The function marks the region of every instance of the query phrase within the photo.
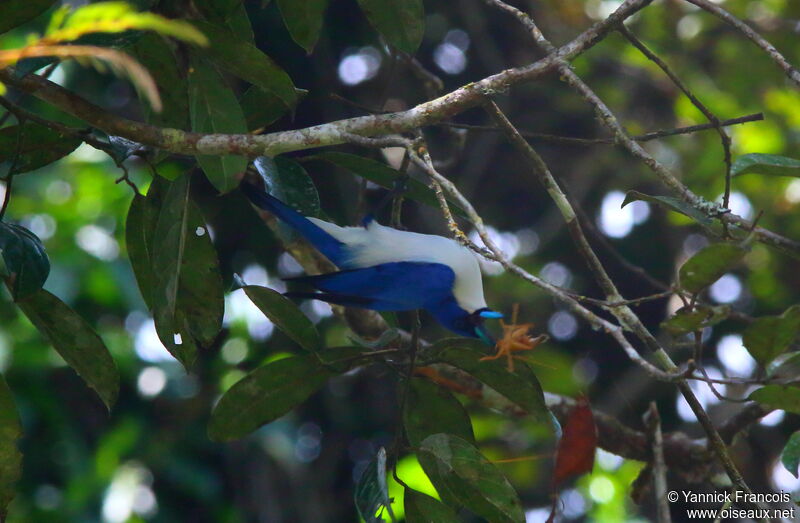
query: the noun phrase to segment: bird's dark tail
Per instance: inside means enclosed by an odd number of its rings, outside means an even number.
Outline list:
[[[332,262],[338,266],[343,266],[346,258],[345,245],[308,219],[281,201],[250,182],[243,181],[240,186],[241,190],[254,205],[271,213],[305,237],[312,245]]]

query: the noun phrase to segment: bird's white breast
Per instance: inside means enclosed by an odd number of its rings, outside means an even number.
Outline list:
[[[449,266],[455,273],[453,293],[459,305],[469,312],[486,307],[479,264],[475,256],[471,251],[454,240],[436,235],[431,235],[399,230],[381,225],[373,220],[365,227],[342,227],[309,216],[311,221],[335,238],[346,245],[352,257],[350,263],[350,267],[361,268],[387,263],[404,261],[438,263]]]

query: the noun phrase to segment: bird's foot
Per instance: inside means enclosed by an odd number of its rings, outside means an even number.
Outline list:
[[[533,326],[532,322],[527,324],[511,325],[502,324],[504,335],[496,344],[497,352],[493,355],[484,357],[479,360],[484,361],[489,361],[498,359],[504,357],[507,359],[507,364],[509,372],[514,372],[514,360],[525,360],[521,357],[514,354],[515,352],[530,351],[534,349],[539,345],[547,341],[550,337],[545,334],[534,337],[528,333]]]

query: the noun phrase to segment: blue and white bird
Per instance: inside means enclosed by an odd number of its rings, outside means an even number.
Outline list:
[[[423,309],[432,314],[443,326],[462,336],[478,338],[490,345],[495,345],[483,324],[485,318],[501,318],[503,314],[489,309],[485,301],[479,264],[472,252],[454,240],[440,236],[404,231],[382,225],[370,216],[358,227],[344,227],[312,217],[305,217],[265,191],[245,181],[240,188],[254,205],[269,212],[301,234],[321,253],[339,268],[339,272],[291,279],[309,283],[321,293],[290,293],[295,296],[312,298],[330,303],[379,311],[404,311]]]

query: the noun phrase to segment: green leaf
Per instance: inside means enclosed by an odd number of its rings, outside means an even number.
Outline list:
[[[683,308],[678,310],[675,315],[661,323],[661,327],[674,335],[681,335],[702,330],[706,327],[715,325],[726,319],[730,315],[731,309],[729,306],[713,306],[698,305],[692,310]]]
[[[116,366],[103,341],[84,319],[53,294],[42,289],[17,303],[20,308],[28,318],[64,359],[90,387],[96,391],[109,410],[116,400],[119,388],[119,374]]]
[[[240,98],[239,102],[246,119],[248,131],[265,128],[276,121],[282,116],[287,113],[288,109],[281,99],[270,92],[263,89],[257,86],[251,86]]]
[[[794,305],[788,309],[780,316],[768,316],[758,318],[746,328],[743,334],[743,343],[752,356],[762,365],[766,365],[787,349],[800,333],[800,305]]]
[[[44,247],[38,237],[24,227],[0,221],[0,272],[7,280],[13,299],[18,300],[30,295],[42,288],[49,274],[50,268],[50,262]]]
[[[164,197],[153,238],[151,255],[155,284],[152,296],[154,317],[159,338],[168,350],[187,367],[192,363],[196,355],[197,345],[208,346],[214,341],[221,329],[224,309],[224,294],[216,252],[199,211],[190,198],[190,180],[188,175],[184,175],[171,184]]]
[[[203,133],[247,133],[247,127],[242,111],[234,94],[213,66],[200,59],[192,59],[192,68],[188,79],[191,125],[193,131]],[[211,183],[222,193],[228,192],[238,186],[238,176],[246,169],[247,159],[241,156],[197,155],[197,160]]]
[[[22,430],[19,418],[12,394],[4,378],[0,374],[0,520],[5,521],[9,504],[15,496],[16,492],[15,486],[21,476],[22,466],[22,455],[17,445],[22,436]]]
[[[406,488],[404,494],[404,506],[406,523],[461,523],[455,511],[448,506],[432,497],[417,491]]]
[[[299,2],[295,0],[278,0],[277,4],[284,22],[293,40],[310,54],[317,42],[323,22],[323,16],[329,0],[306,0]]]
[[[148,105],[144,104],[145,120],[149,123],[161,127],[180,129],[184,130],[189,128],[189,113],[188,88],[186,79],[183,75],[172,47],[168,41],[155,34],[149,33],[143,35],[128,49],[151,74],[156,83],[164,107],[160,113],[156,113],[150,110]]]
[[[153,271],[152,262],[152,251],[158,218],[162,205],[164,195],[169,185],[163,178],[156,176],[149,189],[146,196],[135,195],[129,209],[126,221],[126,246],[128,254],[142,297],[149,309],[153,309],[154,303],[153,296],[156,277]]]
[[[682,288],[693,293],[698,293],[715,282],[727,272],[737,265],[746,253],[746,249],[739,245],[730,243],[717,243],[703,248],[682,265],[679,271],[679,280]]]
[[[794,413],[800,413],[800,388],[788,385],[767,385],[751,393],[748,398],[749,399],[772,408],[784,410]]]
[[[292,357],[279,360],[260,367],[253,371],[231,387],[221,398],[213,411],[209,427],[209,436],[216,441],[224,441],[243,437],[262,425],[271,422],[285,414],[304,401],[325,383],[332,374],[330,370],[322,366],[313,355],[299,357]]]
[[[798,478],[798,468],[800,465],[800,431],[793,433],[785,445],[781,455],[781,461],[784,466],[794,477]]]
[[[800,160],[777,155],[754,153],[750,153],[737,158],[731,167],[731,174],[735,176],[752,173],[779,176],[800,177]]]
[[[319,195],[311,179],[301,165],[287,158],[280,157],[272,158],[261,156],[254,159],[254,165],[264,181],[268,193],[277,198],[305,216],[319,217],[320,213]]]
[[[55,4],[57,0],[3,0],[3,15],[0,19],[0,34],[4,33],[21,25],[37,17],[42,14]]]
[[[666,196],[653,196],[632,190],[627,192],[626,196],[621,206],[624,207],[630,203],[639,200],[649,202],[679,213],[693,219],[702,225],[706,226],[710,226],[714,223],[712,219],[686,202],[677,198]]]
[[[383,523],[384,519],[380,515],[384,507],[393,523],[395,519],[388,492],[386,477],[386,452],[384,448],[380,448],[376,456],[364,470],[356,486],[354,493],[354,501],[360,516],[368,523]]]
[[[402,173],[378,161],[351,154],[338,152],[324,152],[306,158],[309,160],[322,160],[333,164],[361,177],[388,189],[394,189],[395,181],[402,176]],[[424,184],[412,178],[407,178],[407,191],[404,196],[438,209],[439,205],[435,192]],[[452,212],[462,217],[466,217],[464,211],[451,201],[450,206]]]
[[[305,349],[314,352],[322,349],[322,340],[317,330],[313,324],[292,301],[275,291],[265,287],[250,285],[242,288],[252,301],[279,329]]]
[[[384,36],[388,43],[409,54],[414,54],[421,43],[424,34],[425,26],[424,22],[425,14],[422,0],[358,0],[360,6],[372,26]]]
[[[423,378],[413,378],[410,383],[403,422],[410,446],[417,447],[427,437],[433,434],[442,433],[452,434],[474,443],[474,436],[469,415],[459,401],[447,390]]]
[[[422,442],[417,453],[421,466],[443,499],[450,505],[462,505],[478,515],[494,523],[507,522],[518,523],[526,520],[517,494],[503,474],[493,465],[470,443],[460,438],[447,434],[436,434],[428,437]]]
[[[538,420],[549,424],[551,419],[545,403],[540,383],[529,367],[523,362],[516,362],[514,372],[509,372],[504,361],[496,360],[479,361],[485,355],[486,346],[478,340],[462,338],[448,338],[440,341],[431,346],[428,351],[433,361],[447,363],[470,374],[511,401],[515,403]]]
[[[238,9],[244,2],[243,0],[197,0],[193,3],[199,9],[203,16],[214,22],[223,22],[228,20]]]
[[[252,84],[260,87],[270,92],[280,99],[288,109],[294,108],[300,96],[287,73],[282,69],[269,57],[252,44],[241,38],[229,30],[204,21],[194,21],[195,25],[210,39],[210,47],[204,51],[217,65],[234,75]]]
[[[69,154],[83,142],[79,138],[63,134],[38,124],[32,123],[26,123],[22,125],[15,125],[0,129],[0,164],[11,170],[7,174],[15,174],[29,172],[54,162]]]
[[[219,26],[227,28],[240,38],[245,40],[249,43],[255,45],[254,35],[248,14],[243,0],[195,0],[194,4],[208,21],[213,23]],[[262,2],[262,8],[266,5]]]

